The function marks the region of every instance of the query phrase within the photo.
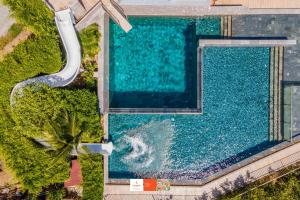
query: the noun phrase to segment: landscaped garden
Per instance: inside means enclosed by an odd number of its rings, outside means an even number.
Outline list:
[[[254,182],[246,186],[233,191],[219,198],[221,200],[293,200],[300,199],[300,173],[299,166],[300,168],[300,163],[295,163],[295,164],[285,169],[278,171],[280,172],[275,172],[268,176],[260,180]]]
[[[26,193],[28,197],[36,197],[42,192],[50,191],[48,199],[57,199],[56,197],[61,195],[61,187],[56,187],[57,183],[62,183],[69,178],[70,152],[74,146],[80,142],[100,142],[102,135],[102,131],[95,88],[96,84],[93,75],[96,65],[95,58],[98,52],[98,41],[100,36],[95,25],[90,26],[79,34],[82,41],[84,62],[82,66],[85,70],[72,86],[65,88],[50,88],[44,85],[27,87],[12,107],[10,103],[10,93],[15,84],[32,77],[56,72],[63,68],[65,61],[62,45],[54,21],[54,13],[50,11],[42,0],[3,0],[9,6],[20,27],[25,27],[34,33],[24,42],[15,47],[14,51],[4,57],[0,64],[0,150],[0,158],[7,168],[11,171],[18,181],[22,192]],[[95,191],[90,189],[90,184],[86,184],[85,180],[98,181],[101,187],[102,181],[101,173],[87,173],[85,169],[90,169],[89,164],[82,164],[83,178],[83,199],[98,199],[102,189]],[[80,158],[81,163],[85,163],[84,159],[92,159],[95,167],[91,169],[101,172],[102,168],[102,156],[95,158],[86,155]],[[37,139],[42,139],[47,141],[51,148],[43,146]],[[20,30],[15,26],[16,30],[11,30],[13,35]],[[95,193],[87,192],[85,191],[94,191]]]

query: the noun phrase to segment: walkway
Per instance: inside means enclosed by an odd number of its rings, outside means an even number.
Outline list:
[[[134,199],[139,200],[158,199],[162,197],[166,198],[171,196],[177,200],[197,199],[202,197],[206,195],[209,196],[215,196],[224,192],[225,189],[231,188],[231,189],[256,180],[263,177],[271,172],[279,170],[297,162],[300,161],[300,142],[272,154],[240,168],[202,186],[171,186],[171,191],[161,192],[129,192],[129,185],[115,185],[105,184],[105,200],[132,200]]]
[[[132,28],[132,27],[129,23],[124,14],[121,7],[117,5],[119,4],[116,3],[112,1],[114,0],[102,0],[102,5],[104,9],[116,23],[120,25],[120,26],[126,33],[130,31]]]
[[[65,86],[71,83],[76,77],[78,75],[81,63],[81,51],[80,46],[73,24],[73,19],[72,14],[70,9],[66,9],[55,13],[55,21],[65,49],[67,57],[67,62],[63,70],[57,73],[49,75],[41,76],[29,79],[19,83],[12,89],[10,100],[12,104],[13,98],[16,92],[22,88],[29,84],[44,83],[51,87],[60,87]]]
[[[19,35],[6,45],[5,45],[3,49],[0,50],[0,60],[6,55],[12,52],[17,45],[26,40],[27,40],[27,39],[31,34],[32,33],[28,30],[23,30]]]

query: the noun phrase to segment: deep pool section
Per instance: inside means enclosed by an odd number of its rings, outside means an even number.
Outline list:
[[[135,114],[109,114],[109,134],[115,148],[109,159],[109,178],[154,177],[177,179],[201,179],[265,149],[273,145],[268,141],[269,125],[268,115],[269,111],[269,48],[204,48],[203,53],[203,115],[157,115]]]
[[[197,54],[198,40],[201,36],[214,35],[219,35],[220,22],[219,18],[173,18],[151,17],[130,17],[129,20],[133,27],[129,33],[125,33],[121,28],[112,21],[110,21],[110,63],[109,72],[110,108],[197,108]]]

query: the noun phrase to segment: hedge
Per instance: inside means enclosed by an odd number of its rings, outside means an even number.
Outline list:
[[[103,184],[104,186],[103,172],[102,155],[96,154],[90,154],[86,155],[81,155],[79,158],[80,163],[83,177],[83,199],[86,200],[98,200],[103,199]]]

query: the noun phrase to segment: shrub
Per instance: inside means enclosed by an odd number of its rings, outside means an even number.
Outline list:
[[[80,37],[82,47],[83,51],[83,58],[88,58],[86,57],[93,58],[97,55],[97,54],[99,50],[99,42],[100,34],[98,30],[98,26],[97,24],[93,24],[89,26],[81,31],[79,35]]]
[[[12,53],[6,56],[0,64],[1,73],[0,78],[0,153],[5,160],[6,165],[13,171],[20,183],[22,188],[30,193],[37,194],[45,187],[52,183],[63,182],[69,175],[69,163],[64,159],[58,159],[57,162],[53,163],[54,156],[49,152],[39,146],[29,138],[23,134],[22,130],[16,129],[15,122],[12,117],[11,109],[9,100],[11,91],[15,84],[19,82],[42,73],[52,73],[58,71],[63,64],[61,57],[60,43],[56,34],[56,29],[53,19],[53,14],[46,6],[42,0],[4,0],[4,3],[8,5],[19,23],[31,29],[34,33],[28,40],[16,47]]]
[[[83,199],[86,200],[98,200],[103,199],[103,187],[104,181],[103,176],[102,155],[96,154],[88,154],[86,155],[81,155],[79,158],[80,163],[82,171],[83,179]]]

